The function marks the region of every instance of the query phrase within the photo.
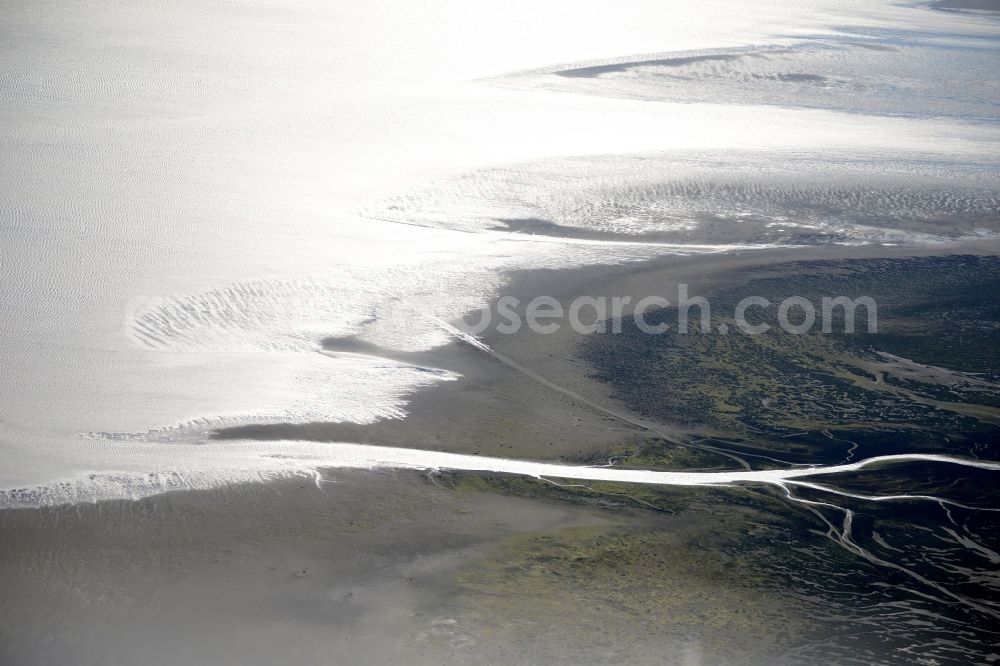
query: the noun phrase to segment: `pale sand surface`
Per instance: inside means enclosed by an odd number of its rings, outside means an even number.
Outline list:
[[[135,502],[117,501],[47,509],[0,511],[0,577],[4,590],[0,628],[0,662],[7,664],[245,664],[308,663],[356,664],[407,663],[703,663],[717,663],[720,639],[742,646],[733,663],[757,663],[778,650],[772,631],[760,631],[761,622],[793,615],[777,593],[752,594],[710,572],[677,568],[661,571],[649,594],[637,589],[632,597],[646,604],[658,604],[667,590],[679,617],[675,626],[660,626],[670,620],[610,607],[601,597],[626,581],[613,565],[598,569],[583,582],[560,581],[558,560],[540,575],[532,558],[534,539],[575,539],[657,529],[688,542],[703,536],[697,520],[442,487],[419,472],[338,472],[330,473],[319,486],[311,479],[161,495]],[[757,620],[723,620],[723,631],[691,621],[690,612],[727,616],[731,604],[757,608]]]
[[[609,663],[746,664],[795,662],[795,648],[806,645],[813,602],[795,597],[759,565],[759,554],[744,559],[724,545],[762,530],[776,530],[765,543],[793,538],[823,559],[830,544],[825,538],[773,524],[779,514],[733,505],[724,490],[669,490],[661,499],[682,510],[678,515],[636,510],[637,504],[614,495],[541,496],[502,484],[478,485],[461,476],[436,480],[418,471],[329,471],[322,482],[308,478],[164,494],[140,500],[0,512],[0,664],[50,664],[497,663]],[[537,383],[470,346],[456,343],[413,359],[462,372],[464,378],[425,390],[413,397],[409,418],[362,428],[332,424],[260,427],[228,432],[226,436],[359,442],[578,463],[645,432]],[[787,261],[852,256],[908,256],[929,250],[829,248],[681,259],[573,272],[535,272],[515,276],[508,292],[527,296],[544,292],[565,300],[578,294],[671,295],[677,282],[688,282],[692,295],[761,275]],[[484,335],[488,344],[594,403],[627,411],[573,354],[580,336],[565,327],[559,335]],[[377,351],[341,339],[329,345],[354,354]],[[954,252],[990,252],[983,244]]]
[[[436,350],[414,354],[389,353],[354,341],[338,339],[329,342],[329,349],[388,356],[416,364],[443,368],[462,374],[457,381],[440,383],[417,392],[410,400],[405,420],[387,420],[368,425],[322,423],[249,426],[222,430],[218,436],[223,439],[307,440],[353,442],[477,454],[487,456],[567,461],[593,460],[593,455],[649,433],[543,385],[459,340]],[[943,253],[984,254],[1000,252],[998,244],[985,241],[942,249],[846,247],[788,248],[753,252],[692,257],[671,257],[633,265],[597,267],[567,271],[531,271],[514,274],[504,292],[525,302],[540,294],[550,295],[566,305],[578,296],[630,296],[633,305],[644,296],[657,295],[676,301],[679,283],[688,284],[689,294],[710,296],[712,291],[767,275],[777,265],[784,272],[792,262],[824,259],[926,256]],[[488,345],[551,382],[567,388],[596,404],[627,415],[630,411],[608,385],[593,378],[593,368],[574,354],[584,336],[565,324],[555,333],[541,336],[524,326],[515,334],[507,335],[488,330],[480,336]],[[655,423],[660,430],[669,433],[674,424]]]

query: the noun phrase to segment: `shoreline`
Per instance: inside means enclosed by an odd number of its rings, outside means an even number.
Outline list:
[[[304,443],[345,442],[487,456],[500,458],[575,464],[590,462],[599,454],[617,446],[629,446],[640,438],[671,432],[683,437],[698,432],[639,416],[614,397],[611,387],[591,377],[591,367],[573,352],[584,336],[565,326],[553,335],[538,335],[524,329],[513,335],[482,335],[485,344],[582,399],[577,400],[545,386],[459,340],[425,352],[391,353],[353,338],[324,340],[325,353],[360,353],[459,373],[461,378],[421,388],[407,397],[407,417],[364,425],[345,423],[268,424],[232,427],[212,432],[204,446],[233,446],[237,456],[247,453],[241,448],[260,446],[248,461],[267,455],[266,443],[279,441]],[[833,247],[787,248],[681,257],[658,257],[648,261],[562,270],[535,269],[511,274],[501,296],[510,295],[527,300],[543,292],[564,302],[581,295],[632,295],[669,294],[681,281],[690,284],[690,294],[710,297],[714,291],[805,262],[837,259],[1000,254],[995,244],[979,243],[936,248]],[[77,479],[93,477],[159,477],[160,488],[146,487],[132,497],[190,489],[184,478],[191,468],[180,467],[130,472],[81,472]],[[244,469],[243,479],[277,477],[309,472],[275,466]],[[221,484],[240,482],[241,478],[225,479],[227,468],[217,459],[214,466],[192,474],[219,472]],[[34,489],[68,487],[77,482],[67,478]],[[635,418],[616,418],[608,412]],[[114,500],[110,495],[93,501]],[[74,501],[92,501],[84,495]],[[32,489],[7,489],[24,493]],[[66,491],[63,502],[73,495]]]
[[[397,361],[440,368],[462,375],[457,380],[420,388],[409,397],[406,418],[369,424],[325,423],[252,425],[221,429],[212,438],[221,441],[303,439],[307,441],[335,441],[469,452],[467,440],[448,436],[449,431],[472,432],[470,421],[496,422],[511,418],[546,420],[554,408],[566,412],[563,418],[581,419],[573,430],[597,429],[601,436],[580,432],[582,446],[567,444],[551,427],[532,433],[485,433],[476,428],[483,442],[472,449],[473,453],[544,460],[572,460],[592,445],[640,433],[641,429],[545,388],[460,339],[426,352],[406,354],[388,352],[352,339],[327,340],[326,351],[379,355]],[[635,263],[562,270],[532,270],[512,274],[500,297],[514,296],[523,302],[544,293],[564,304],[580,296],[633,296],[633,303],[643,296],[676,293],[676,284],[688,283],[690,296],[710,296],[716,291],[807,262],[828,260],[902,258],[976,254],[986,256],[1000,255],[1000,242],[984,249],[983,243],[939,248],[885,248],[859,247],[781,248],[745,252],[659,258]],[[608,409],[645,420],[613,396],[611,387],[591,377],[592,368],[573,351],[586,336],[565,325],[551,335],[538,335],[524,327],[510,336],[489,331],[478,337],[486,345],[546,379]],[[515,436],[532,440],[526,446],[507,441]],[[656,426],[668,430],[677,428],[676,424],[656,422]],[[530,393],[530,398],[518,399],[518,391]],[[514,400],[516,405],[505,405],[503,400]],[[632,315],[627,306],[623,316]]]
[[[0,578],[8,582],[8,599],[33,599],[32,603],[1,607],[0,658],[15,663],[62,663],[82,651],[97,663],[133,663],[140,653],[147,664],[206,663],[274,663],[292,655],[306,661],[338,660],[353,663],[515,663],[547,655],[551,663],[606,663],[607,640],[628,663],[656,663],[691,650],[719,664],[772,664],[807,627],[799,598],[742,579],[750,564],[722,549],[699,555],[698,544],[709,538],[723,546],[733,538],[715,526],[713,500],[688,515],[653,513],[623,506],[511,494],[487,487],[440,484],[413,470],[339,471],[317,485],[305,479],[166,494],[140,500],[0,513]],[[641,568],[622,573],[606,558],[624,549],[657,565],[657,580],[651,588]],[[550,599],[568,594],[579,600],[571,609],[555,610]],[[625,584],[639,604],[622,610],[617,591]],[[585,580],[572,580],[582,556],[589,563]],[[65,627],[54,641],[45,640],[52,621]],[[561,573],[538,579],[538,566]],[[753,514],[726,506],[741,521]],[[675,557],[658,565],[667,546]]]
[[[1000,463],[918,455],[860,460],[842,466],[660,471],[583,465],[611,444],[650,436],[600,409],[629,411],[574,353],[581,336],[565,326],[557,335],[484,335],[484,343],[588,401],[547,387],[462,341],[396,359],[462,372],[462,378],[418,391],[411,399],[408,418],[365,426],[318,424],[255,427],[256,441],[237,431],[199,446],[249,461],[265,459],[285,474],[224,480],[206,488],[170,487],[144,497],[0,510],[0,580],[6,581],[10,603],[0,606],[0,660],[30,663],[61,662],[85,649],[92,663],[134,663],[140,653],[148,663],[272,663],[289,657],[312,662],[336,656],[355,663],[512,663],[544,657],[548,663],[721,663],[751,666],[801,663],[817,652],[882,657],[911,644],[907,617],[925,616],[921,604],[932,604],[940,631],[962,628],[995,613],[977,598],[888,559],[863,528],[873,506],[985,516],[948,497],[856,487],[856,479],[915,464],[994,474]],[[648,293],[685,280],[703,294],[803,261],[858,257],[940,256],[943,252],[878,248],[790,249],[763,254],[670,258],[637,264],[513,275],[506,294],[534,295],[541,285],[560,300],[593,293]],[[865,611],[871,595],[900,609],[901,621],[845,639],[842,630],[885,620]],[[961,629],[957,651],[979,655],[986,644],[983,632]],[[378,353],[355,340],[335,339],[325,343],[331,353]],[[997,254],[994,248],[950,248],[946,254]],[[347,435],[381,445],[330,443]],[[53,641],[46,638],[53,621],[66,628]],[[290,428],[303,437],[298,442],[284,439]],[[802,566],[818,571],[816,577],[800,577]]]

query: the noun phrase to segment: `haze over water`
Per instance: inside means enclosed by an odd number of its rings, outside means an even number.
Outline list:
[[[940,244],[997,234],[997,219],[997,20],[985,16],[874,2],[717,2],[694,3],[461,3],[8,3],[0,16],[0,247],[2,368],[0,379],[0,489],[31,488],[101,473],[182,472],[195,483],[213,483],[283,466],[262,453],[282,453],[281,443],[240,448],[202,443],[211,428],[246,423],[373,420],[401,416],[412,390],[455,377],[373,357],[332,358],[317,353],[322,338],[356,334],[387,349],[417,350],[443,344],[449,335],[415,310],[451,321],[489,301],[511,270],[631,261],[663,254],[816,243]],[[535,217],[594,234],[526,236],[496,221]],[[810,220],[799,205],[820,190],[841,216]],[[736,220],[748,208],[761,215],[743,226],[694,223],[707,215]],[[872,189],[891,194],[892,210],[875,209],[858,192]],[[929,90],[943,91],[930,107],[916,102]],[[125,483],[110,494],[139,492]]]

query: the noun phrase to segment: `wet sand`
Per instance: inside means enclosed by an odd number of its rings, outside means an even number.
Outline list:
[[[544,564],[532,559],[541,548],[612,539],[615,544],[635,533],[673,535],[683,545],[706,536],[697,519],[510,496],[441,484],[418,472],[338,472],[326,474],[321,484],[308,479],[161,495],[143,500],[0,512],[0,577],[5,591],[0,626],[0,662],[8,664],[131,664],[418,663],[678,663],[717,663],[726,640],[742,648],[726,662],[761,663],[787,645],[765,623],[777,621],[786,640],[795,614],[777,592],[761,593],[718,574],[726,560],[718,557],[702,570],[685,557],[683,567],[661,568],[647,593],[635,588],[636,572],[621,572],[617,562],[598,560],[584,582],[568,579],[576,560],[548,555]],[[604,598],[625,582],[637,608],[610,611]],[[653,608],[668,600],[677,620],[639,613],[641,603]],[[715,626],[700,627],[690,614],[714,617]],[[590,608],[564,602],[568,599],[587,600]]]
[[[824,645],[814,637],[815,600],[779,580],[774,571],[794,581],[804,552],[840,571],[844,555],[821,534],[826,528],[812,517],[794,514],[759,492],[754,507],[720,489],[669,489],[632,501],[627,488],[574,494],[541,484],[527,487],[479,474],[433,477],[417,471],[334,471],[312,477],[157,495],[143,500],[0,511],[0,577],[5,591],[0,610],[0,663],[73,664],[474,663],[574,663],[738,664],[799,663],[807,646],[880,657],[877,647],[864,652],[872,630]],[[297,439],[346,441],[558,462],[596,461],[608,450],[650,434],[516,372],[470,345],[457,342],[428,353],[393,356],[462,373],[461,380],[439,384],[413,395],[407,418],[362,426],[326,423],[246,427],[216,433],[217,439]],[[545,292],[564,302],[578,295],[673,295],[681,281],[696,295],[765,274],[790,261],[851,256],[903,256],[941,252],[880,248],[815,248],[708,257],[666,258],[645,264],[516,274],[505,293],[526,298]],[[484,333],[488,345],[596,404],[628,412],[574,352],[581,336],[566,326],[555,335]],[[327,340],[330,353],[385,353],[355,340]],[[787,542],[797,549],[793,559],[780,565],[787,552],[771,552],[770,568],[761,566],[762,552]],[[980,244],[953,252],[988,252],[996,249]],[[755,534],[762,540],[756,550],[745,542]]]
[[[493,456],[569,462],[592,461],[607,451],[652,433],[552,390],[460,340],[431,351],[411,354],[390,353],[352,339],[327,340],[327,348],[333,352],[366,353],[456,372],[462,377],[420,390],[410,399],[405,420],[384,420],[370,425],[326,423],[256,425],[224,429],[214,434],[217,439],[298,440],[363,443]],[[667,257],[637,264],[595,267],[566,271],[529,271],[513,274],[502,295],[518,298],[523,304],[540,294],[550,295],[565,306],[578,296],[629,296],[633,305],[645,296],[656,295],[676,301],[679,283],[688,284],[690,296],[710,296],[713,291],[789,269],[794,262],[825,259],[930,256],[938,254],[987,254],[1000,252],[999,244],[982,242],[941,249],[846,247],[783,248],[763,251],[684,257]],[[523,325],[515,334],[502,334],[491,328],[479,336],[486,344],[549,381],[577,393],[591,402],[622,414],[632,413],[608,385],[593,378],[593,368],[575,353],[585,336],[565,323],[554,334],[536,334]],[[653,421],[661,433],[676,432],[676,424]]]
[[[995,12],[1000,12],[1000,1],[996,0],[936,0],[930,3],[931,7],[939,9],[954,10],[954,9],[963,10],[981,10]]]

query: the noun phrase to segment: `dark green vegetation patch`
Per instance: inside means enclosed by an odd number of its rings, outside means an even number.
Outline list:
[[[772,267],[764,277],[711,294],[711,332],[702,334],[697,307],[692,309],[688,334],[678,334],[676,307],[647,314],[649,323],[667,323],[667,332],[656,336],[640,331],[631,317],[623,320],[622,332],[589,335],[581,354],[594,366],[596,377],[611,384],[621,400],[644,415],[773,450],[786,451],[797,443],[808,448],[831,448],[843,453],[860,441],[870,453],[920,449],[982,452],[996,438],[1000,416],[1000,259],[993,257],[955,256],[950,257],[804,262]],[[859,308],[855,334],[844,334],[843,310],[835,308],[831,334],[822,333],[819,321],[822,298],[870,296],[878,304],[878,331],[868,334],[864,309]],[[776,305],[790,296],[802,296],[815,305],[818,321],[810,332],[795,335],[779,328]],[[748,310],[749,324],[768,323],[770,331],[752,336],[738,331],[733,316],[737,303],[747,296],[764,296],[773,306]],[[728,334],[718,333],[721,324],[727,326]]]

